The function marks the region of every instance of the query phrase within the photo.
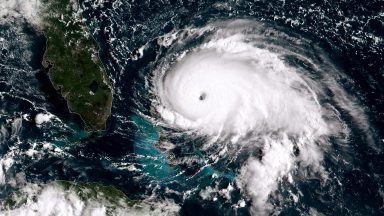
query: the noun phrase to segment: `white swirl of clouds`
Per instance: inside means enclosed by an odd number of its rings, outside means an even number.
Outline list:
[[[211,137],[213,141],[208,141],[203,148],[208,149],[214,142],[216,147],[227,146],[218,151],[220,155],[232,155],[244,148],[251,151],[262,150],[262,156],[256,157],[249,151],[247,160],[239,169],[235,184],[249,199],[252,204],[251,213],[257,215],[270,214],[273,208],[269,201],[283,179],[287,179],[292,184],[292,172],[301,173],[310,171],[309,175],[317,173],[326,180],[326,173],[321,164],[324,156],[329,147],[329,137],[337,137],[342,144],[348,135],[348,128],[341,119],[339,113],[332,103],[348,112],[360,122],[365,122],[363,112],[338,84],[335,77],[343,77],[324,56],[322,65],[316,60],[312,60],[305,52],[306,39],[291,38],[283,33],[276,38],[281,37],[281,41],[267,42],[275,39],[264,36],[259,29],[260,23],[248,21],[237,21],[224,24],[213,24],[205,28],[189,30],[192,35],[201,35],[210,30],[211,36],[198,46],[175,55],[175,61],[162,64],[155,71],[152,79],[153,93],[157,96],[152,105],[167,127],[196,132]],[[294,55],[314,67],[315,73],[302,68],[289,65],[285,59],[285,55]],[[178,46],[183,45],[183,41],[175,41]],[[331,91],[334,96],[328,96],[327,91]],[[333,102],[321,103],[320,100]],[[318,53],[321,59],[322,53]]]
[[[321,108],[314,95],[294,69],[286,66],[277,54],[255,47],[250,43],[244,42],[245,36],[238,34],[225,38],[218,38],[204,44],[198,49],[182,58],[176,65],[164,78],[159,84],[159,96],[164,105],[157,108],[165,120],[182,128],[189,129],[195,129],[213,135],[220,134],[224,135],[229,134],[244,135],[252,131],[276,131],[281,129],[293,133],[325,133],[327,129],[321,118]]]

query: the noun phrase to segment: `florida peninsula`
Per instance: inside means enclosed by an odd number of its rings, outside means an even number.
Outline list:
[[[79,115],[84,122],[86,131],[97,131],[104,130],[106,126],[106,122],[111,113],[112,99],[112,92],[111,85],[100,60],[98,52],[99,50],[95,40],[89,32],[82,16],[79,1],[75,0],[42,0],[43,9],[41,10],[43,19],[41,30],[47,39],[47,44],[43,59],[43,65],[49,69],[48,75],[53,86],[63,97],[67,102],[70,111]]]

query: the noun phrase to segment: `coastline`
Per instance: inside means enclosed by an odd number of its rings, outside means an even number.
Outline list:
[[[68,108],[70,112],[79,116],[84,123],[85,129],[89,132],[94,132],[101,131],[106,129],[106,123],[111,113],[113,97],[111,84],[106,74],[105,67],[101,61],[100,56],[100,48],[97,44],[95,39],[89,32],[89,27],[83,22],[83,16],[79,11],[79,1],[73,2],[68,0],[64,2],[47,2],[45,10],[52,8],[61,12],[62,8],[56,6],[59,4],[63,4],[59,6],[67,6],[72,3],[72,7],[67,7],[67,10],[64,9],[65,15],[61,14],[61,18],[65,18],[74,24],[60,27],[61,21],[50,15],[43,17],[47,21],[39,31],[46,39],[46,44],[43,56],[42,63],[43,67],[47,70],[47,74],[53,86],[66,101]],[[76,46],[68,46],[74,39],[77,43]],[[91,89],[93,83],[97,83],[95,88]],[[78,17],[71,16],[78,13]],[[79,22],[75,19],[82,20]],[[66,60],[62,62],[62,58]]]

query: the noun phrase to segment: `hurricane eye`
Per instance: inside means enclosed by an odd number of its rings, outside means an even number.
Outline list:
[[[199,97],[199,100],[202,101],[206,99],[206,93],[201,93]]]
[[[334,161],[334,157],[340,158],[342,162],[355,159],[352,146],[357,145],[348,138],[355,136],[352,128],[369,127],[368,117],[354,92],[349,90],[354,81],[346,74],[342,65],[339,66],[338,57],[327,51],[332,50],[313,40],[317,37],[313,35],[308,37],[283,26],[251,20],[216,20],[200,27],[187,26],[181,29],[175,29],[172,38],[163,45],[167,47],[157,54],[156,64],[149,63],[146,72],[151,72],[143,74],[145,83],[137,82],[136,86],[140,93],[144,87],[151,97],[147,98],[144,94],[137,94],[137,101],[150,106],[133,107],[135,112],[142,113],[142,108],[147,107],[147,117],[157,130],[157,136],[150,142],[156,147],[169,143],[176,147],[166,147],[163,158],[170,158],[170,174],[158,176],[157,168],[150,177],[168,188],[168,179],[188,180],[187,188],[180,187],[183,183],[175,182],[174,190],[181,188],[177,193],[184,194],[192,188],[194,192],[188,196],[208,201],[225,191],[225,199],[215,200],[219,208],[225,209],[228,203],[229,212],[236,214],[235,207],[251,215],[273,215],[285,210],[285,200],[293,201],[297,205],[307,205],[304,196],[300,193],[302,182],[315,178],[328,183],[319,189],[325,189],[327,196],[335,194],[332,185],[339,187],[341,178],[328,178],[337,175],[328,160]],[[362,132],[363,139],[373,139],[371,132]],[[140,145],[151,145],[147,138],[143,142],[137,141]],[[159,39],[170,38],[169,32]],[[146,162],[142,167],[154,167]],[[149,153],[143,152],[142,157],[147,158]],[[155,166],[167,168],[163,164]]]

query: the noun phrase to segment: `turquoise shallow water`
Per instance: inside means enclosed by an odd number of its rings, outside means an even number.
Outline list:
[[[206,178],[206,183],[201,182],[198,186],[203,187],[212,184],[211,177],[214,176],[226,178],[232,182],[235,178],[235,172],[221,172],[214,169],[211,165],[203,163],[198,173],[191,177],[189,177],[183,173],[183,168],[179,166],[173,167],[170,165],[171,161],[167,157],[167,152],[163,152],[156,147],[156,143],[159,142],[159,133],[156,127],[143,118],[136,115],[131,115],[131,121],[137,126],[138,130],[135,132],[134,141],[134,153],[138,159],[137,161],[142,167],[142,171],[151,178],[164,184],[166,184],[172,181],[184,181],[187,179],[192,182],[197,179]],[[200,150],[196,149],[193,153],[199,158],[204,159],[204,155]]]
[[[121,1],[105,2],[88,0],[81,1],[85,17],[101,48],[101,57],[114,86],[114,103],[107,131],[96,135],[89,135],[82,129],[79,119],[69,113],[64,102],[48,86],[47,77],[40,73],[41,54],[44,49],[44,42],[37,32],[20,30],[14,23],[0,23],[0,109],[0,158],[15,161],[4,173],[6,184],[0,185],[0,200],[23,184],[14,184],[14,180],[24,176],[25,182],[40,183],[62,180],[99,182],[106,185],[113,185],[127,194],[130,198],[141,199],[152,198],[174,202],[181,208],[180,215],[251,215],[252,200],[235,186],[239,168],[244,162],[244,158],[222,158],[217,161],[210,160],[211,152],[201,149],[202,138],[196,138],[189,133],[167,138],[175,144],[175,149],[167,152],[156,147],[162,133],[173,131],[147,120],[148,115],[157,118],[151,109],[150,93],[146,92],[147,86],[146,79],[156,66],[166,58],[168,53],[176,53],[198,45],[204,38],[196,38],[191,42],[169,48],[157,42],[169,32],[191,27],[201,27],[210,22],[243,18],[268,23],[277,29],[311,39],[307,50],[311,50],[311,45],[321,45],[333,61],[349,79],[339,79],[339,83],[366,111],[368,122],[367,130],[362,130],[362,125],[345,110],[339,109],[340,116],[350,130],[346,145],[349,152],[343,152],[343,145],[338,145],[337,140],[328,140],[333,150],[324,156],[323,167],[330,173],[327,183],[315,177],[306,178],[307,172],[293,172],[292,185],[284,178],[277,190],[277,198],[271,201],[277,215],[307,215],[318,212],[327,215],[383,215],[384,167],[383,141],[384,135],[384,90],[381,84],[384,80],[382,73],[384,68],[383,51],[384,9],[381,1],[256,1],[165,1],[161,2],[141,1]],[[36,113],[53,113],[60,121],[52,120],[37,127],[33,120]],[[291,65],[310,70],[309,65],[291,60]],[[229,185],[234,186],[228,200],[222,195]],[[211,198],[203,200],[201,192],[213,190]],[[240,200],[244,200],[244,207],[234,208]],[[308,51],[308,58],[319,57]],[[312,79],[317,80],[318,74],[312,73]],[[368,134],[372,134],[370,140],[364,138]],[[255,157],[260,156],[259,152],[253,152]]]
[[[138,116],[134,115],[130,117],[134,124],[138,126],[138,130],[135,132],[134,139],[134,153],[137,154],[138,162],[143,166],[142,171],[154,179],[160,179],[166,178],[173,174],[172,168],[168,165],[168,161],[166,157],[160,150],[155,147],[156,142],[158,142],[159,136],[157,129],[149,122]]]

